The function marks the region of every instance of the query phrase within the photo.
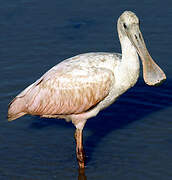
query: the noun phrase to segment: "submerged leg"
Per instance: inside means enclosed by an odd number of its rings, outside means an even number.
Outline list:
[[[85,174],[85,170],[86,169],[82,168],[83,169],[79,168],[78,173],[78,180],[87,180],[87,178]]]
[[[82,133],[82,129],[76,129],[75,133],[76,147],[76,154],[78,162],[79,168],[81,168],[81,169],[85,167],[85,155],[83,147],[83,140]]]

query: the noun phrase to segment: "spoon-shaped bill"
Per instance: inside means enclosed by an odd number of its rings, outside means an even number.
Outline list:
[[[157,85],[161,84],[165,79],[166,81],[166,76],[164,72],[162,70],[153,60],[149,54],[147,55],[147,60],[143,60],[145,58],[141,58],[142,60],[143,66],[143,72],[144,82],[145,80],[146,84],[150,85],[154,86],[152,85]]]
[[[145,83],[152,86],[155,85],[157,85],[161,83],[166,79],[166,75],[165,74],[162,70],[154,61],[151,57],[146,47],[144,40],[137,24],[134,24],[127,32],[127,34],[132,43],[135,47],[142,61],[143,67],[143,75]]]

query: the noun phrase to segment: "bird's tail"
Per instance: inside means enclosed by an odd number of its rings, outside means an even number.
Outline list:
[[[8,106],[8,121],[11,121],[16,119],[28,113],[25,112],[26,107],[25,109],[25,102],[23,97],[17,97],[13,99]]]

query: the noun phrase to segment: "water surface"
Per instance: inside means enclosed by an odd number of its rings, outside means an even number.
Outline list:
[[[21,0],[17,1],[7,0],[1,2],[0,13],[0,69],[1,67],[0,100],[1,116],[0,123],[0,179],[27,180],[39,180],[56,179],[60,180],[83,179],[85,175],[88,180],[105,180],[110,179],[125,180],[150,180],[171,180],[172,174],[172,125],[171,121],[172,113],[172,62],[171,58],[172,40],[172,20],[171,1],[150,0],[142,2],[134,0],[123,0],[119,1],[111,0],[86,0],[82,1],[77,0],[73,1],[65,0],[61,1]],[[126,93],[115,103],[107,109],[103,111],[96,117],[89,120],[84,129],[84,144],[87,157],[87,166],[85,174],[78,174],[78,169],[75,157],[75,144],[73,136],[75,129],[71,123],[67,123],[62,120],[46,119],[30,116],[25,116],[8,124],[6,116],[7,114],[7,106],[11,99],[16,96],[19,92],[37,79],[50,68],[64,59],[80,53],[97,51],[108,52],[120,52],[120,44],[117,36],[116,25],[117,18],[125,10],[131,10],[135,12],[141,20],[141,29],[150,53],[167,75],[167,80],[161,87],[150,87],[145,84],[142,79],[142,74],[136,86]]]

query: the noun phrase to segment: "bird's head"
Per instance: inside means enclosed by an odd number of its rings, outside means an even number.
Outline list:
[[[149,53],[147,49],[141,32],[139,26],[139,21],[138,17],[132,12],[130,11],[126,11],[119,17],[118,22],[118,24],[117,24],[119,36],[121,40],[127,37],[130,41],[133,46],[134,46],[142,61],[143,67],[143,75],[145,83],[149,85],[157,85],[159,84],[166,79],[166,76],[159,66],[154,62]]]

